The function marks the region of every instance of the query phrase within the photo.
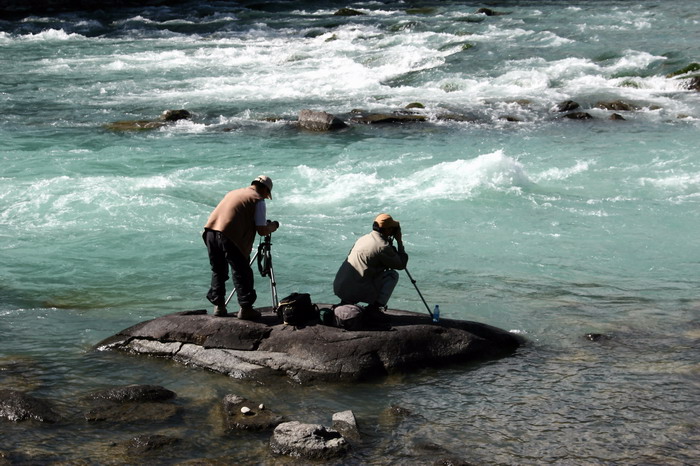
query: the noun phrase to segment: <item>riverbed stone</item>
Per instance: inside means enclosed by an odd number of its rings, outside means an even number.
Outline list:
[[[119,387],[113,387],[105,390],[97,391],[87,396],[91,399],[116,402],[120,403],[129,402],[158,402],[170,400],[176,397],[176,393],[159,385],[143,385],[133,384]]]
[[[383,329],[369,329],[353,331],[322,325],[315,320],[300,328],[282,324],[270,307],[261,309],[262,317],[257,321],[246,321],[235,318],[217,318],[201,310],[170,314],[132,326],[97,344],[96,350],[110,350],[167,357],[182,363],[202,367],[238,378],[264,381],[273,376],[285,376],[297,382],[364,380],[393,373],[408,373],[422,368],[494,359],[511,355],[524,341],[521,337],[501,329],[477,322],[444,319],[438,324],[433,323],[428,315],[398,310],[387,310],[391,324]],[[327,303],[318,307],[330,307]]]
[[[555,107],[555,111],[560,112],[566,112],[574,110],[580,108],[580,104],[572,100],[567,100],[557,104]]]
[[[31,420],[47,423],[54,423],[59,421],[60,417],[56,412],[48,401],[33,396],[17,390],[7,389],[2,389],[0,392],[0,420],[5,420],[15,422]]]
[[[132,438],[122,444],[122,447],[128,455],[137,455],[154,454],[165,450],[169,450],[181,443],[182,439],[168,435],[156,434],[143,434]]]
[[[164,403],[136,403],[129,402],[101,405],[92,408],[87,411],[84,416],[87,421],[92,422],[123,423],[129,423],[144,422],[155,423],[164,422],[172,419],[180,413],[180,408],[176,405]]]
[[[348,449],[349,445],[339,432],[319,424],[306,424],[296,421],[290,421],[278,425],[273,432],[270,444],[271,450],[277,454],[313,460],[326,460],[344,455]]]
[[[234,394],[229,394],[224,397],[222,404],[225,425],[228,430],[250,430],[254,431],[271,430],[284,421],[283,417],[264,407],[264,405]]]
[[[569,119],[578,120],[586,120],[593,119],[593,116],[586,112],[573,112],[571,113],[567,113],[564,117]]]
[[[360,433],[355,415],[352,410],[347,410],[340,412],[334,413],[332,417],[332,428],[340,433],[344,438],[356,441],[360,439]]]
[[[138,422],[163,422],[171,419],[180,413],[181,408],[171,402],[176,396],[175,392],[158,385],[145,385],[131,384],[133,385],[120,386],[94,392],[89,394],[85,397],[90,405],[84,414],[84,418],[90,422],[133,423]]]
[[[299,112],[298,119],[298,123],[301,128],[311,131],[322,132],[346,128],[348,125],[340,119],[328,112],[305,109]]]

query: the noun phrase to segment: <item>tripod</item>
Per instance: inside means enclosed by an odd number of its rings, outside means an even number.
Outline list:
[[[257,251],[250,261],[249,265],[253,265],[257,258],[259,271],[262,277],[269,276],[272,299],[273,310],[276,310],[279,305],[276,283],[272,266],[271,245],[271,234],[267,234],[260,242]],[[226,306],[237,291],[235,286],[225,302]]]

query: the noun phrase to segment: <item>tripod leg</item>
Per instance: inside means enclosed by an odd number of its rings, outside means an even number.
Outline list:
[[[225,305],[226,307],[236,292],[237,291],[235,285],[234,285],[233,289],[229,295],[225,302]],[[255,254],[252,258],[249,264],[250,265],[252,265],[256,259],[258,255],[258,251],[257,250]]]
[[[270,272],[269,270],[271,292],[272,298],[272,302],[273,310],[276,311],[279,306],[278,296],[277,292],[276,283],[272,266],[272,264],[270,261]]]

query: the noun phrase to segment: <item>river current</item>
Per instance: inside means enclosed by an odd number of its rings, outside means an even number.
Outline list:
[[[91,390],[125,384],[160,384],[176,392],[186,409],[183,422],[156,431],[187,440],[153,462],[167,464],[203,458],[241,464],[279,462],[268,449],[269,434],[224,435],[211,408],[228,392],[250,397],[296,420],[329,424],[333,412],[353,409],[364,438],[341,462],[353,464],[426,464],[448,457],[475,464],[694,464],[700,460],[700,286],[700,93],[687,88],[700,63],[700,9],[697,1],[532,1],[489,2],[496,16],[475,13],[483,4],[464,2],[193,2],[170,6],[38,15],[0,22],[0,388],[16,388],[54,401],[62,412],[75,414],[76,401]],[[333,302],[332,277],[356,238],[370,230],[373,217],[387,211],[401,222],[413,278],[430,307],[439,303],[443,317],[479,321],[519,333],[529,342],[510,358],[475,365],[429,369],[354,385],[260,385],[161,360],[92,351],[93,345],[127,326],[176,311],[207,308],[209,266],[200,231],[209,213],[227,191],[249,184],[259,173],[269,175],[275,183],[267,214],[283,225],[273,236],[272,254],[279,295],[308,291],[316,302]],[[8,456],[93,464],[118,462],[112,445],[138,433],[135,426],[107,427],[78,423],[41,427],[2,422],[2,449]],[[350,118],[353,110],[390,113],[418,102],[427,121],[378,125],[356,124],[335,133],[301,132],[294,123],[300,109],[315,109]],[[193,117],[148,131],[112,131],[105,127],[119,120],[155,120],[166,109],[188,109]],[[427,310],[404,273],[389,306],[419,312]],[[555,107],[567,99],[593,118],[572,121]],[[270,305],[269,282],[256,275],[260,307]],[[388,414],[394,405],[411,413],[397,420]],[[343,6],[364,14],[355,16],[334,15]],[[598,104],[620,101],[629,106],[612,110]]]

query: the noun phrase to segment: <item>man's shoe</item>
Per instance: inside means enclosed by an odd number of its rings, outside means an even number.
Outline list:
[[[215,305],[214,310],[214,316],[219,317],[225,317],[228,315],[227,310],[225,305]]]
[[[261,317],[261,313],[251,307],[241,308],[240,309],[237,315],[238,319],[245,320],[256,320]]]

